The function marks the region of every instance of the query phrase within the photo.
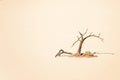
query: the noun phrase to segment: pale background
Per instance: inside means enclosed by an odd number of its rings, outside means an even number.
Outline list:
[[[119,44],[120,38],[120,0],[0,0],[0,80],[120,80],[120,48]],[[98,58],[67,58],[69,57],[54,58],[54,56],[61,48],[67,51],[75,52],[78,46],[76,43],[75,47],[71,48],[72,43],[77,39],[78,31],[84,32],[88,27],[89,33],[92,32],[96,34],[101,33],[101,37],[105,38],[103,44],[99,39],[93,38],[88,39],[84,44],[83,48],[83,52],[88,50],[106,53],[115,53],[115,55],[98,55]]]

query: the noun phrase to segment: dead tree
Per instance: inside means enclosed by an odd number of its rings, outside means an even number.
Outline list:
[[[81,52],[82,46],[85,40],[91,37],[95,37],[101,40],[102,42],[103,40],[104,39],[100,37],[100,34],[96,35],[92,33],[90,33],[90,34],[86,36],[86,34],[88,30],[87,28],[85,32],[86,33],[81,34],[83,33],[79,32],[80,37],[77,36],[78,39],[74,42],[72,46],[74,46],[74,44],[76,44],[79,40],[79,46],[76,54],[73,55],[79,55],[79,56],[85,54]],[[55,57],[59,56],[64,53],[67,54],[68,54],[72,55],[74,53],[67,52],[61,49],[59,51],[55,56]]]

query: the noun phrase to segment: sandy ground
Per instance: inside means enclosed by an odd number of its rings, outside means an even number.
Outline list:
[[[99,55],[99,57],[91,58],[84,58],[66,57],[60,57],[54,58],[54,56],[44,56],[32,55],[26,54],[28,55],[18,55],[20,56],[12,55],[4,55],[4,58],[3,55],[2,55],[0,63],[1,63],[0,70],[0,79],[3,80],[29,80],[42,80],[40,79],[47,80],[77,80],[81,79],[86,80],[118,80],[120,79],[119,74],[120,74],[120,70],[119,68],[120,66],[118,61],[119,61],[120,56],[114,55]]]

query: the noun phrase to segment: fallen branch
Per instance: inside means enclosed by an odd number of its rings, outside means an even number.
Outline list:
[[[101,53],[95,52],[92,54],[109,54],[114,55],[114,53]]]
[[[59,51],[55,56],[55,57],[60,56],[62,55],[60,54],[64,54],[63,53],[72,55],[72,53],[64,51],[65,50],[61,49]]]

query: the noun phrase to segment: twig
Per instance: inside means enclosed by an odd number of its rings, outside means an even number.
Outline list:
[[[87,33],[88,29],[86,29],[85,34],[84,32],[83,36]]]
[[[72,44],[72,48],[75,44],[76,43],[78,42],[80,38],[77,36],[78,39]]]
[[[114,55],[114,53],[102,53],[94,52],[94,54],[109,54]]]

